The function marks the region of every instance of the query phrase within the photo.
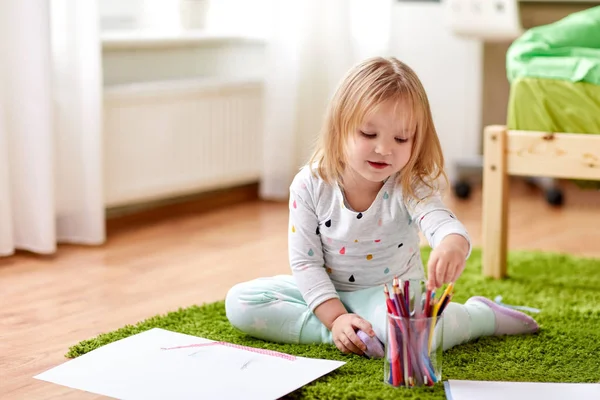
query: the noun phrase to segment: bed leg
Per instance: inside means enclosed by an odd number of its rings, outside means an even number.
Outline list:
[[[483,275],[497,279],[507,277],[507,242],[509,186],[509,177],[507,172],[506,157],[507,132],[506,127],[493,125],[485,127],[484,134],[484,158],[482,190],[482,224],[483,242],[482,253]]]

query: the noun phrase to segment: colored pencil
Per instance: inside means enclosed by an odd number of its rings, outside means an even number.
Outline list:
[[[433,386],[437,381],[434,360],[432,356],[432,343],[436,325],[452,298],[453,294],[454,284],[449,283],[438,299],[435,295],[435,290],[425,290],[421,287],[411,288],[412,282],[394,277],[390,289],[386,283],[384,290],[387,309],[390,316],[392,316],[389,326],[390,336],[389,334],[388,359],[390,368],[388,382],[395,386],[413,386],[418,385]]]

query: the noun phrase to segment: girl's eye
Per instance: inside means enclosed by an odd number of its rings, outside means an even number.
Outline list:
[[[360,132],[365,138],[372,139],[376,137],[377,135],[378,134],[372,133],[368,133],[361,131]],[[398,137],[394,140],[398,143],[404,143],[408,142],[409,139],[405,138],[400,138]]]
[[[372,134],[366,133],[361,131],[361,133],[364,137],[369,138],[375,138],[376,136],[376,134]]]

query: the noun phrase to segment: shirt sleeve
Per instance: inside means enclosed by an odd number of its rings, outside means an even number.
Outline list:
[[[340,298],[326,271],[320,233],[319,232],[319,225],[311,182],[297,177],[290,187],[288,241],[288,251],[291,270],[299,290],[311,311],[323,302],[332,298]]]
[[[437,247],[445,237],[451,234],[457,234],[463,236],[467,241],[469,245],[468,253],[466,259],[470,256],[472,249],[471,239],[464,225],[459,221],[454,213],[445,206],[439,193],[422,184],[417,186],[415,192],[417,199],[410,198],[406,203],[407,209],[412,222],[416,224],[427,240],[432,248]]]

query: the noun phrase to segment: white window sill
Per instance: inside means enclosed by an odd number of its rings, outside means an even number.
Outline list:
[[[103,50],[145,49],[153,48],[178,47],[186,47],[202,45],[206,45],[243,43],[250,43],[261,44],[265,42],[265,38],[239,35],[231,35],[201,31],[161,32],[129,31],[123,31],[119,32],[108,32],[102,33],[101,38],[102,46]]]

